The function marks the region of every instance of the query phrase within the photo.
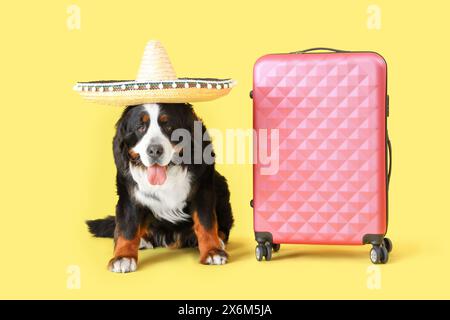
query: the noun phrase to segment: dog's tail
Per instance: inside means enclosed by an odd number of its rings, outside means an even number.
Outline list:
[[[86,221],[89,231],[93,236],[98,237],[109,238],[113,238],[114,236],[114,232],[116,224],[114,216],[107,216],[107,217],[103,219],[89,220]]]

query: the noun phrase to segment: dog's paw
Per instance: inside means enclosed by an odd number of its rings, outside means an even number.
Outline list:
[[[139,249],[141,250],[146,249],[150,249],[154,248],[152,243],[151,242],[144,239],[145,238],[140,238],[140,242]]]
[[[121,258],[114,258],[109,262],[108,267],[109,271],[119,273],[125,273],[132,272],[136,271],[137,267],[137,264],[136,259],[132,258],[123,257]]]
[[[207,254],[201,261],[202,264],[211,265],[222,265],[226,264],[228,259],[228,255],[224,250],[220,249],[211,249]]]

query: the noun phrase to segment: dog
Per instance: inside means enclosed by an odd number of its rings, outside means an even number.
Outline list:
[[[114,237],[114,255],[107,265],[110,271],[123,273],[136,271],[137,267],[139,249],[159,247],[181,248],[198,247],[200,255],[200,263],[210,265],[221,265],[227,263],[228,255],[225,249],[234,220],[230,203],[230,193],[226,179],[215,170],[214,153],[206,128],[200,121],[190,104],[181,103],[145,104],[126,107],[116,125],[116,133],[113,140],[113,149],[115,164],[117,168],[116,182],[118,198],[114,217],[110,216],[103,219],[86,221],[90,232],[97,237]],[[179,161],[188,158],[197,160],[194,150],[210,153],[212,160],[206,161]],[[189,140],[181,143],[174,133],[180,131],[189,133]],[[197,138],[194,133],[196,124],[200,123],[201,135]]]

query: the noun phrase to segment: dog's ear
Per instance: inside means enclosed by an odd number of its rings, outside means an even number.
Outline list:
[[[128,161],[129,163],[128,154],[128,147],[126,143],[126,140],[128,133],[129,128],[128,128],[131,111],[135,106],[128,106],[124,111],[119,119],[116,124],[116,131],[115,135],[113,139],[113,151],[115,162],[117,169],[121,172],[125,172],[128,168]]]

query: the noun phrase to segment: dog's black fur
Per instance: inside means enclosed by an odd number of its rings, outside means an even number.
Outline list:
[[[156,218],[151,208],[138,203],[132,195],[132,191],[137,185],[130,173],[130,165],[143,166],[139,159],[133,158],[130,154],[130,150],[142,138],[145,133],[141,126],[147,125],[140,120],[145,109],[141,105],[127,107],[116,125],[116,134],[113,140],[113,150],[117,173],[116,179],[118,199],[115,216],[110,216],[103,219],[86,221],[90,232],[97,237],[113,237],[120,233],[125,239],[131,239],[136,236],[138,229],[144,225],[148,228],[148,235],[146,240],[151,242],[153,246],[159,246],[194,247],[198,245],[197,238],[193,230],[193,221],[189,220],[177,223],[173,223]],[[230,199],[230,195],[226,179],[215,170],[214,163],[208,164],[203,162],[199,164],[178,164],[170,163],[169,166],[180,165],[186,168],[193,178],[191,179],[190,192],[183,210],[187,215],[192,215],[194,211],[198,213],[198,220],[207,229],[216,226],[224,241],[228,240],[233,221]],[[160,113],[166,115],[166,121],[160,124],[161,131],[175,145],[180,142],[171,140],[171,133],[174,129],[183,128],[191,132],[192,142],[191,152],[194,152],[194,144],[201,144],[203,150],[210,145],[211,141],[196,141],[194,135],[194,121],[200,121],[190,104],[160,104]],[[203,124],[203,133],[207,132]]]

